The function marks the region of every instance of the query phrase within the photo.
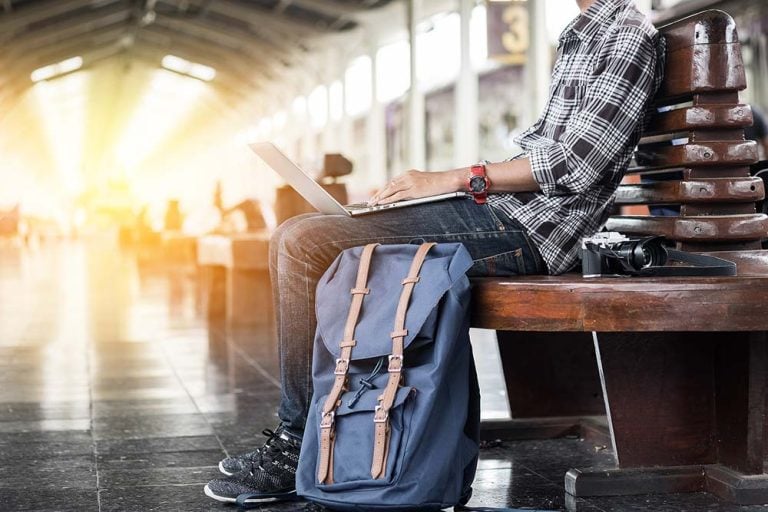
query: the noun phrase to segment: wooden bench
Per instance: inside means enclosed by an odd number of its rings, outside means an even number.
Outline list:
[[[617,462],[614,468],[574,468],[565,475],[565,491],[576,496],[589,496],[708,490],[731,502],[745,504],[768,503],[768,475],[764,474],[768,446],[768,339],[768,252],[759,250],[761,240],[768,235],[768,217],[755,211],[755,203],[765,196],[762,181],[749,176],[749,165],[757,161],[756,143],[744,140],[743,128],[752,122],[751,108],[739,102],[738,94],[747,86],[734,19],[720,11],[707,11],[660,29],[667,40],[666,76],[655,101],[662,110],[653,119],[636,155],[637,164],[629,174],[645,174],[673,170],[681,172],[681,180],[623,185],[617,194],[618,205],[680,204],[680,217],[616,216],[609,220],[608,229],[636,235],[663,234],[684,250],[712,252],[737,262],[739,276],[706,278],[582,278],[579,274],[474,280],[473,326],[497,330],[513,421],[489,427],[491,435],[546,437],[580,430],[582,435],[599,434],[601,421]]]

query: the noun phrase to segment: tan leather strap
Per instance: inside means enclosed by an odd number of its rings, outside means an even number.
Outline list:
[[[367,283],[371,260],[374,250],[379,244],[368,244],[363,249],[360,260],[355,287],[351,289],[352,299],[340,347],[340,356],[336,361],[334,384],[323,406],[320,425],[320,447],[318,477],[319,483],[332,483],[333,475],[333,460],[335,411],[340,404],[340,398],[346,386],[349,367],[352,350],[356,343],[354,336],[355,330],[361,310],[364,297],[369,293]]]
[[[425,243],[420,246],[415,255],[407,276],[402,282],[403,287],[396,312],[394,328],[391,334],[393,346],[389,361],[388,372],[389,376],[388,381],[375,409],[374,420],[375,435],[374,440],[374,449],[371,473],[372,479],[379,479],[384,477],[386,473],[387,456],[389,451],[389,412],[394,402],[399,387],[402,381],[404,342],[408,332],[405,328],[406,315],[410,299],[415,285],[419,280],[419,273],[429,251],[436,243]]]

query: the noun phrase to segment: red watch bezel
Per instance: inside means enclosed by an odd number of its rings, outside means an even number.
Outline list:
[[[485,204],[487,200],[488,190],[491,184],[489,178],[487,177],[485,164],[477,164],[470,167],[470,175],[467,179],[466,186],[467,184],[467,189],[474,199],[477,204]],[[485,182],[485,190],[482,192],[476,192],[472,190],[471,181],[473,177],[482,177]]]

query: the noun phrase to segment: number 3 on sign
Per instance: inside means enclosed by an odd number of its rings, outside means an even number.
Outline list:
[[[520,54],[526,52],[529,44],[528,13],[527,8],[522,5],[512,5],[504,10],[502,18],[508,28],[502,36],[502,43],[505,49],[511,54]]]

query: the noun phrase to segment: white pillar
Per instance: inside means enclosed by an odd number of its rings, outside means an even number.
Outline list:
[[[547,33],[546,22],[546,11],[545,0],[534,0],[528,2],[529,14],[529,29],[530,38],[526,66],[526,86],[527,92],[525,96],[529,98],[528,107],[524,112],[526,119],[522,120],[525,127],[534,123],[543,110],[547,99],[551,74],[551,61],[550,44]]]
[[[478,93],[478,76],[473,66],[470,49],[470,22],[473,8],[475,4],[474,0],[459,0],[461,61],[459,75],[457,79],[455,94],[454,139],[454,164],[457,168],[475,163],[479,160],[479,130],[478,107],[479,98]]]
[[[345,75],[346,68],[344,67],[340,74],[340,79],[342,92],[342,96],[341,100],[342,104],[342,115],[339,128],[339,146],[342,153],[351,151],[353,146],[353,140],[352,121],[346,110],[347,96],[347,89]]]
[[[325,87],[325,97],[326,107],[325,111],[326,123],[322,130],[322,147],[323,153],[335,152],[338,151],[338,130],[337,123],[332,119],[331,102],[331,85],[335,76],[334,70],[332,66],[335,56],[331,50],[326,51],[325,69],[322,73],[322,80]]]
[[[373,43],[368,46],[371,59],[371,108],[367,118],[367,140],[368,168],[365,174],[367,178],[365,181],[368,188],[377,187],[383,184],[387,180],[386,157],[386,131],[384,106],[378,101],[377,80],[377,60],[376,55],[378,48],[378,44]]]
[[[407,161],[408,167],[421,170],[425,170],[426,164],[425,129],[425,107],[424,96],[418,86],[417,35],[416,26],[419,20],[419,10],[422,0],[408,0],[406,4],[408,29],[410,46],[410,86],[408,94],[407,111],[408,157]]]

